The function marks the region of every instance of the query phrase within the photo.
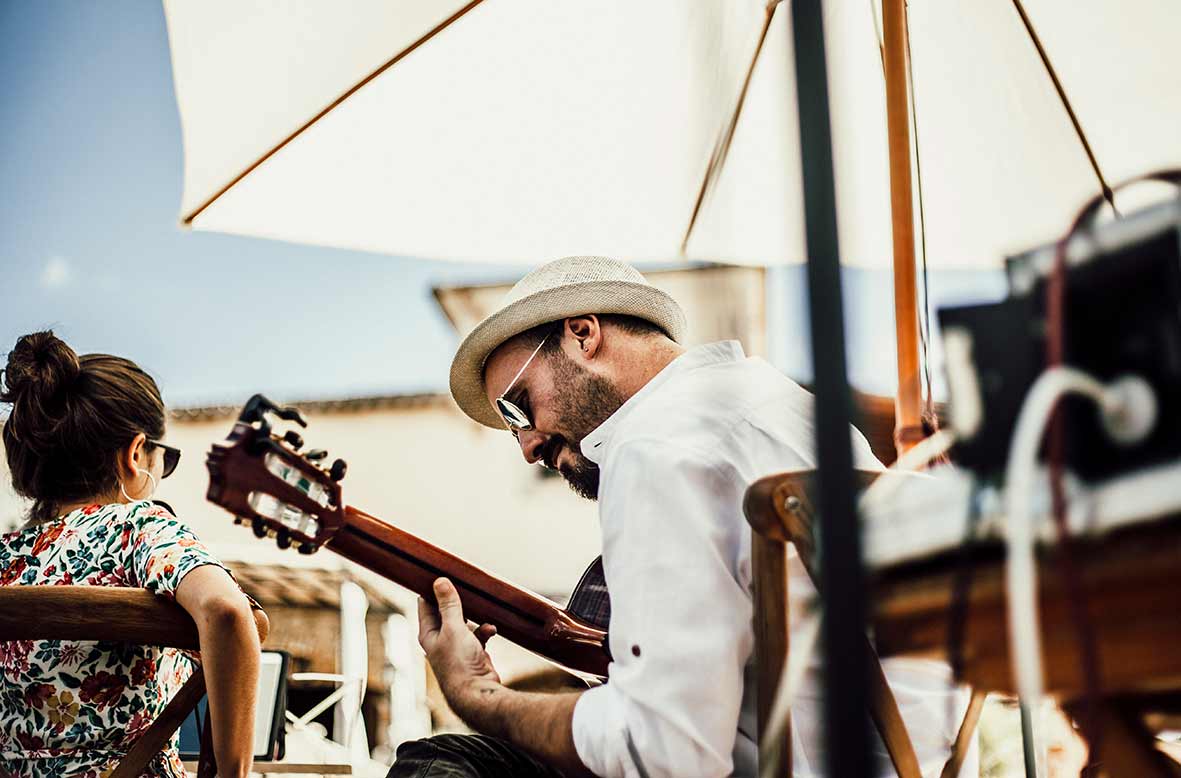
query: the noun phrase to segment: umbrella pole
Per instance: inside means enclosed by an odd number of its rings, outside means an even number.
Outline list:
[[[925,437],[922,426],[914,226],[906,50],[907,32],[905,0],[882,0],[885,78],[893,247],[893,256],[898,385],[896,403],[895,444],[899,457]]]
[[[865,608],[867,593],[861,555],[861,540],[854,501],[855,485],[849,427],[852,411],[851,392],[847,381],[834,180],[822,6],[821,0],[798,0],[791,2],[803,190],[811,344],[814,366],[820,557],[820,586],[823,602],[825,774],[831,778],[864,778],[873,775],[869,727],[869,686]]]

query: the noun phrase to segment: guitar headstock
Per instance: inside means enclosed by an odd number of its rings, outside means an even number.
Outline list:
[[[280,407],[261,395],[255,395],[247,403],[227,440],[212,446],[207,458],[210,480],[207,499],[235,515],[235,523],[249,523],[258,537],[273,536],[281,549],[295,544],[301,553],[312,553],[329,540],[343,524],[343,505],[339,481],[344,477],[347,466],[342,459],[335,460],[330,467],[322,467],[327,452],[315,450],[300,453],[304,440],[294,428],[278,434],[271,426],[271,417],[307,426],[297,409]]]

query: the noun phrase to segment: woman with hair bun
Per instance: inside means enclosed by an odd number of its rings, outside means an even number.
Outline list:
[[[223,566],[167,507],[150,501],[160,480],[174,470],[181,452],[164,444],[165,411],[156,382],[131,360],[103,354],[79,355],[49,331],[22,336],[10,353],[0,386],[0,402],[12,405],[2,433],[14,490],[34,503],[25,527],[0,537],[0,585],[81,585],[145,587],[180,604],[196,621],[212,722],[213,746],[220,776],[245,776],[250,769],[259,644],[249,602]],[[193,670],[187,657],[176,649],[116,643],[51,640],[0,642],[0,769],[20,778],[104,777],[161,711]],[[175,739],[153,759],[144,777],[185,778]]]

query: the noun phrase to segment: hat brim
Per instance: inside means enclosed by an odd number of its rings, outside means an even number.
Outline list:
[[[661,328],[676,342],[683,342],[687,327],[685,315],[675,300],[665,292],[649,285],[635,282],[594,280],[569,284],[539,291],[515,301],[491,315],[474,328],[459,346],[450,370],[450,387],[453,398],[466,415],[488,427],[503,429],[506,424],[487,399],[484,377],[484,366],[491,353],[509,339],[538,325],[584,314],[618,314],[634,316],[650,322]]]

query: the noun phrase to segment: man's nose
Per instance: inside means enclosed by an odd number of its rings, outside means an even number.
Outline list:
[[[535,430],[521,431],[518,434],[518,441],[524,457],[529,464],[535,464],[541,459],[543,449],[546,439],[545,435]]]

